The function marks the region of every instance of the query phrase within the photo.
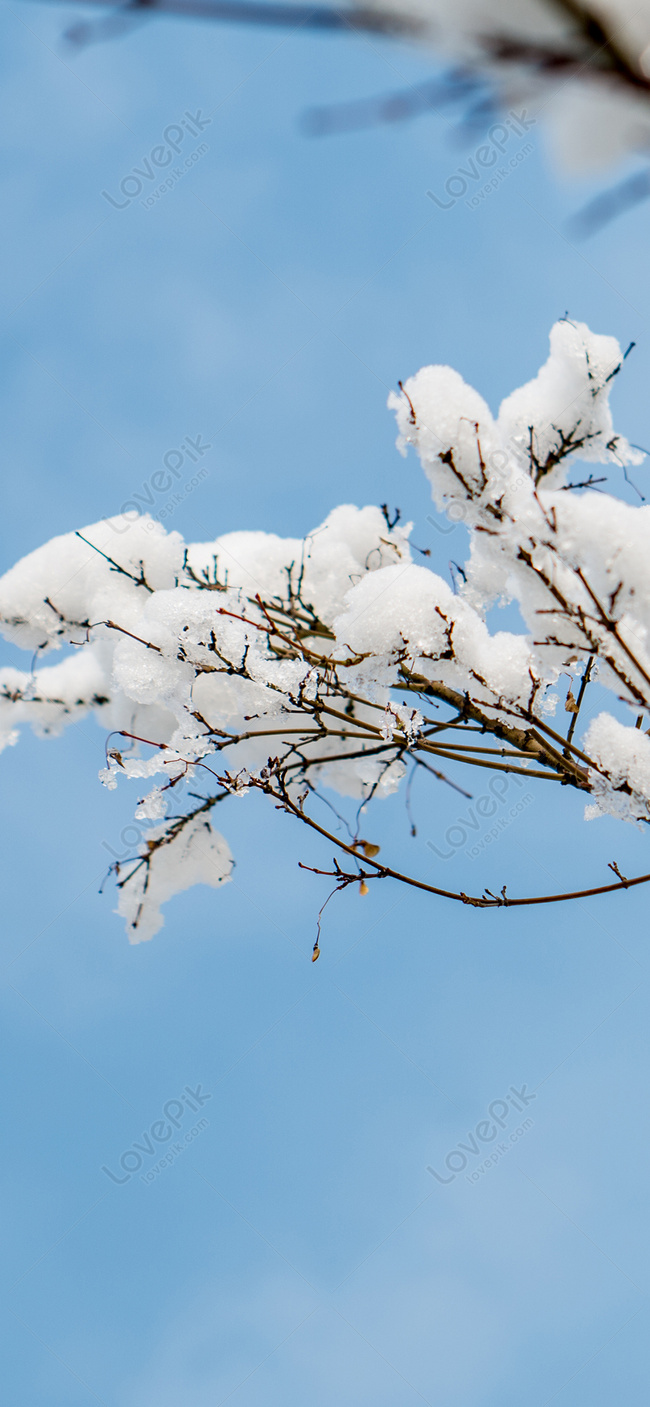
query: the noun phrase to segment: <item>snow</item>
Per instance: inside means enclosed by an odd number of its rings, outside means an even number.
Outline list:
[[[648,821],[650,817],[650,738],[640,729],[625,726],[609,714],[601,714],[591,723],[584,740],[590,755],[606,775],[593,774],[593,793],[597,801],[594,809],[589,808],[589,820],[597,814],[610,814],[625,820]]]
[[[268,783],[274,757],[284,757],[286,796],[303,805],[305,778],[364,803],[397,789],[425,728],[417,689],[444,689],[475,704],[499,727],[518,720],[528,726],[553,714],[561,674],[578,684],[588,658],[595,659],[599,682],[632,709],[629,725],[602,713],[580,743],[590,756],[589,785],[596,810],[634,821],[650,821],[650,740],[636,720],[650,712],[650,507],[622,502],[610,494],[578,488],[594,464],[637,465],[644,456],[615,431],[608,399],[624,359],[616,340],[563,318],[551,331],[549,357],[536,377],[504,399],[498,414],[448,366],[425,366],[388,400],[396,415],[400,451],[416,450],[437,505],[456,521],[460,510],[471,535],[459,592],[428,567],[411,559],[409,529],[376,506],[341,505],[300,539],[242,530],[190,545],[149,517],[106,519],[56,538],[26,556],[0,580],[0,625],[6,638],[30,651],[30,669],[0,669],[0,748],[11,745],[26,722],[43,736],[92,713],[109,737],[100,779],[111,790],[124,781],[138,784],[136,819],[152,823],[147,848],[131,879],[120,873],[120,909],[133,942],[153,936],[162,923],[160,904],[192,883],[223,884],[234,861],[203,810],[179,826],[173,814],[174,783],[183,778],[239,796]],[[518,602],[522,631],[488,630],[485,614],[494,602]],[[43,664],[44,655],[65,649],[58,664]]]
[[[136,943],[151,940],[164,924],[161,906],[175,895],[197,884],[203,883],[216,888],[229,881],[234,862],[224,837],[213,831],[208,820],[201,817],[191,821],[168,843],[153,852],[121,890],[116,912],[125,919],[130,943]],[[166,835],[166,826],[159,826],[149,830],[147,842],[149,848]]]
[[[420,42],[457,70],[460,65],[466,83],[472,75],[476,80],[474,102],[483,120],[474,124],[479,143],[490,139],[490,128],[509,112],[524,116],[525,122],[542,122],[547,126],[554,155],[566,171],[596,172],[628,155],[647,154],[650,147],[650,92],[642,84],[650,75],[650,3],[646,0],[600,0],[596,7],[550,4],[545,0],[460,0],[451,6],[447,0],[400,0],[393,8],[421,22]],[[590,38],[578,16],[597,20],[614,43],[622,62],[617,66],[609,62],[606,46],[597,33]],[[384,0],[370,0],[377,9],[385,9]],[[490,110],[485,94],[494,94]]]

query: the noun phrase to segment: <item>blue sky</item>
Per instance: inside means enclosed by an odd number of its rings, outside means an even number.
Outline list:
[[[487,915],[388,888],[336,898],[327,910],[320,963],[309,962],[323,882],[296,867],[329,859],[321,845],[250,797],[222,818],[238,867],[225,891],[193,890],[168,904],[165,927],[152,943],[130,949],[100,881],[131,817],[133,797],[101,790],[102,733],[87,721],[52,743],[26,736],[2,758],[5,831],[2,851],[5,1083],[3,1370],[6,1400],[24,1407],[219,1407],[416,1407],[607,1407],[647,1402],[647,1337],[646,896],[642,890],[573,906]],[[300,130],[305,108],[401,88],[435,72],[427,57],[379,40],[269,33],[166,20],[74,55],[59,39],[74,9],[14,2],[3,7],[3,451],[2,569],[49,537],[115,512],[189,435],[210,444],[205,480],[177,507],[168,525],[201,540],[241,526],[303,534],[340,501],[398,503],[440,572],[465,551],[463,531],[439,532],[418,465],[397,455],[385,397],[398,380],[428,361],[450,362],[495,406],[545,359],[549,325],[565,312],[637,346],[613,395],[618,430],[649,443],[650,302],[647,279],[647,213],[642,207],[579,248],[568,239],[565,220],[598,185],[556,180],[537,124],[526,156],[478,209],[441,210],[425,193],[440,192],[465,155],[443,117],[315,141]],[[584,826],[580,799],[511,788],[498,804],[509,826],[475,858],[433,856],[468,805],[450,790],[416,784],[413,801],[419,836],[410,839],[401,797],[376,806],[372,835],[399,861],[450,887],[507,881],[524,893],[599,881],[612,858],[631,873],[648,868],[644,836],[606,820]],[[114,208],[107,199],[184,115],[200,110],[211,122],[182,152],[208,147],[153,207]],[[106,1175],[168,1108],[177,1115],[179,1156],[147,1182],[151,1158],[121,1186]],[[431,1176],[494,1106],[508,1153],[479,1175],[476,1157],[447,1185]],[[182,1094],[198,1086],[211,1096],[194,1118]],[[520,1120],[507,1094],[535,1091]]]

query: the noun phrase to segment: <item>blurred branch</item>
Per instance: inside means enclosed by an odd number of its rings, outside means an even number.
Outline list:
[[[565,43],[541,41],[511,34],[498,32],[477,36],[486,55],[502,64],[521,65],[540,72],[559,72],[594,75],[611,78],[646,95],[650,94],[650,78],[644,74],[638,62],[626,54],[613,33],[591,9],[572,0],[550,0],[551,8],[561,12],[568,22],[568,31]]]
[[[78,44],[101,34],[107,37],[136,21],[155,14],[275,27],[289,27],[326,31],[354,31],[415,37],[422,34],[425,24],[412,16],[395,12],[362,8],[336,9],[331,6],[265,2],[265,0],[133,0],[125,5],[118,0],[73,0],[85,6],[92,5],[113,12],[97,24],[80,23],[72,26],[65,36]]]
[[[382,95],[308,109],[302,119],[302,126],[309,136],[318,136],[357,130],[382,124],[412,119],[425,112],[461,103],[484,88],[483,78],[464,69],[454,69],[440,78]],[[489,97],[488,102],[492,105],[494,100]]]
[[[603,228],[628,210],[633,208],[650,197],[650,170],[646,169],[631,176],[595,197],[573,216],[568,226],[568,233],[578,239],[586,238]]]
[[[649,95],[650,91],[650,79],[627,56],[613,33],[605,28],[604,20],[600,18],[589,8],[572,0],[550,0],[555,7],[573,20],[589,54],[588,62],[593,63],[601,71],[613,74],[629,86],[639,88]]]

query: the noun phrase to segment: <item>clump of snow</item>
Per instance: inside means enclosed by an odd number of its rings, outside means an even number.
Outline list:
[[[470,687],[475,698],[525,702],[530,695],[532,655],[525,636],[501,632],[491,636],[482,618],[437,575],[424,566],[388,567],[361,582],[347,594],[346,610],[334,622],[339,644],[368,657],[353,671],[367,686],[374,678],[397,687],[403,667],[426,678],[439,679],[460,691]]]
[[[138,803],[135,812],[135,820],[149,820],[154,821],[159,820],[166,815],[168,796],[167,788],[163,786],[156,786]]]
[[[39,736],[59,734],[67,724],[94,710],[104,712],[110,700],[110,684],[99,656],[91,647],[77,652],[56,665],[37,669],[29,673],[10,667],[0,669],[0,732],[18,723],[29,722]]]
[[[151,939],[165,923],[160,907],[176,894],[202,882],[216,888],[229,881],[234,863],[230,850],[223,836],[213,830],[205,817],[197,817],[181,829],[172,840],[152,851],[151,847],[166,834],[166,826],[152,827],[147,836],[147,847],[150,852],[145,863],[141,863],[133,877],[121,888],[117,913],[126,920],[129,941],[134,944]]]
[[[650,821],[650,737],[638,728],[624,725],[609,714],[603,713],[593,720],[589,727],[584,741],[586,749],[602,771],[592,774],[592,786],[598,812],[611,814],[625,820]],[[592,819],[597,811],[591,811],[587,819]]]
[[[639,464],[645,455],[630,446],[625,438],[614,433],[609,397],[612,382],[622,363],[621,348],[614,337],[593,334],[586,325],[563,319],[555,324],[550,333],[550,355],[536,377],[504,399],[499,409],[498,428],[504,446],[508,445],[523,464],[529,459],[530,446],[541,465],[552,459],[566,441],[575,443],[581,460],[599,463]],[[556,488],[565,483],[572,458],[565,456],[542,475],[544,488]]]

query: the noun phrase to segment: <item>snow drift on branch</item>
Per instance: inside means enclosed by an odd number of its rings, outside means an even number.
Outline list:
[[[326,787],[363,805],[397,789],[411,759],[440,781],[459,785],[436,764],[474,765],[541,776],[586,791],[599,811],[639,822],[650,821],[650,742],[644,730],[650,708],[650,610],[649,507],[630,505],[594,489],[593,464],[616,470],[638,464],[644,456],[614,430],[608,398],[624,360],[615,340],[563,319],[552,329],[550,356],[537,377],[505,399],[496,418],[482,398],[448,367],[425,367],[392,396],[402,453],[415,447],[439,508],[466,522],[472,546],[458,593],[428,567],[412,562],[408,526],[389,508],[340,506],[301,540],[245,530],[189,546],[152,519],[107,519],[53,540],[24,558],[0,580],[0,622],[7,638],[32,652],[32,671],[0,670],[0,743],[14,743],[17,727],[29,720],[38,733],[54,733],[91,711],[108,733],[102,782],[112,789],[123,779],[139,783],[136,816],[145,836],[136,854],[115,866],[120,910],[132,941],[153,936],[162,923],[160,904],[192,883],[223,884],[233,864],[226,840],[212,828],[212,811],[222,800],[260,790],[296,819],[315,825],[310,809]],[[594,677],[633,711],[629,723],[601,713],[580,744],[574,735],[584,691]],[[520,632],[488,630],[484,613],[493,602],[517,602],[524,625]],[[566,693],[567,735],[547,723],[562,686]],[[360,809],[349,827],[349,854],[357,855]],[[43,657],[64,647],[67,657],[52,666]]]

